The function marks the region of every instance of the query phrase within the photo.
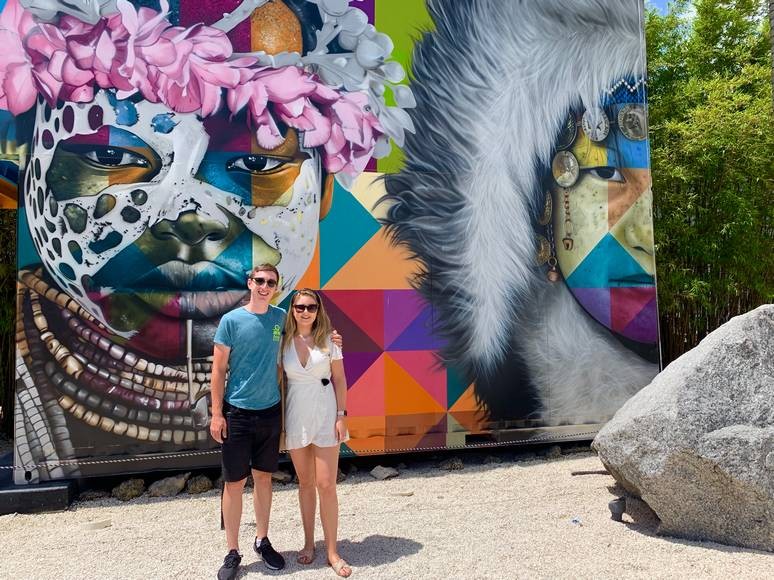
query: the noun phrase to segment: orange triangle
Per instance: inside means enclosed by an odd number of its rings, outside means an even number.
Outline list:
[[[309,265],[306,271],[296,284],[296,288],[306,288],[319,289],[320,285],[320,236],[318,235],[312,260]]]
[[[442,406],[416,382],[414,378],[386,353],[383,356],[385,363],[385,371],[384,375],[385,383],[385,409],[386,415],[396,415],[430,413],[445,413],[446,409]]]
[[[626,169],[626,183],[608,182],[608,225],[611,229],[635,203],[639,200],[641,196],[650,186],[650,171],[646,169]]]
[[[409,281],[416,275],[419,269],[418,263],[410,259],[407,250],[402,247],[395,247],[385,236],[385,231],[382,227],[378,232],[371,237],[327,283],[324,288],[333,290],[362,289],[412,289]]]
[[[422,385],[424,390],[429,394],[445,409],[447,404],[447,373],[446,368],[438,363],[435,351],[391,351],[390,356],[397,362]]]
[[[479,433],[487,429],[487,415],[485,410],[481,404],[476,401],[473,384],[471,384],[450,409],[449,413],[456,423],[463,427],[470,433]]]
[[[449,412],[479,411],[481,409],[481,405],[476,401],[474,391],[474,386],[472,383],[459,397],[449,410]]]

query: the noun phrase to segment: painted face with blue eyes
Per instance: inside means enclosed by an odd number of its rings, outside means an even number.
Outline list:
[[[553,227],[558,265],[570,290],[589,313],[601,323],[621,334],[641,343],[655,341],[655,323],[628,325],[627,316],[634,313],[652,295],[655,302],[655,268],[651,208],[652,204],[646,135],[643,127],[619,126],[618,114],[624,105],[614,105],[605,109],[610,120],[607,134],[601,141],[592,141],[581,127],[581,116],[577,117],[577,136],[567,149],[558,153],[553,166]],[[640,110],[630,105],[620,116],[627,119]]]
[[[225,113],[203,120],[195,114],[172,113],[159,103],[118,101],[112,93],[101,91],[89,105],[64,104],[54,110],[41,102],[37,109],[36,130],[25,190],[30,228],[35,245],[50,275],[87,310],[118,333],[133,334],[151,311],[172,318],[211,319],[234,307],[244,297],[246,274],[255,264],[274,263],[282,275],[278,299],[291,290],[309,266],[316,244],[324,189],[332,180],[324,181],[319,153],[300,147],[300,136],[289,128],[284,143],[272,150],[260,149],[244,119],[229,119]]]

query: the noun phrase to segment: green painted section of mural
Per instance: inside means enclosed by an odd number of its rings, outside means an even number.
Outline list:
[[[414,43],[422,33],[433,29],[434,25],[427,11],[426,3],[422,0],[375,0],[375,21],[378,30],[388,35],[394,43],[392,58],[401,64],[409,75],[411,68],[411,59]],[[379,172],[389,173],[398,171],[402,165],[404,157],[402,151],[393,145],[391,155],[377,161],[377,167]],[[395,105],[392,95],[388,93],[386,101],[389,106]],[[403,82],[408,83],[408,78]]]

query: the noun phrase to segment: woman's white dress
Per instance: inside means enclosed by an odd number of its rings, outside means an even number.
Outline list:
[[[316,346],[309,349],[309,356],[306,366],[302,365],[295,346],[295,340],[291,340],[283,354],[283,365],[287,378],[285,429],[285,444],[287,449],[294,449],[313,444],[320,447],[338,446],[335,429],[337,405],[333,383],[331,381],[331,360],[343,360],[342,350],[328,339],[327,352]],[[323,385],[323,379],[327,379],[327,384]]]

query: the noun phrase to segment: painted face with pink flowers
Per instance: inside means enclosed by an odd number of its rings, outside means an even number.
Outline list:
[[[128,328],[121,328],[121,319],[110,319],[107,311],[125,311],[128,301],[156,309],[160,304],[165,315],[184,318],[213,317],[235,306],[244,294],[245,272],[255,263],[277,264],[285,290],[292,289],[307,267],[315,248],[323,189],[321,160],[316,150],[300,147],[295,129],[285,129],[284,142],[270,151],[257,145],[250,130],[238,130],[221,114],[203,120],[193,113],[174,113],[162,104],[117,99],[111,91],[100,91],[88,106],[64,103],[53,109],[43,101],[36,108],[36,131],[25,189],[30,231],[48,272],[92,314],[118,331],[130,331],[135,320],[127,320]]]

